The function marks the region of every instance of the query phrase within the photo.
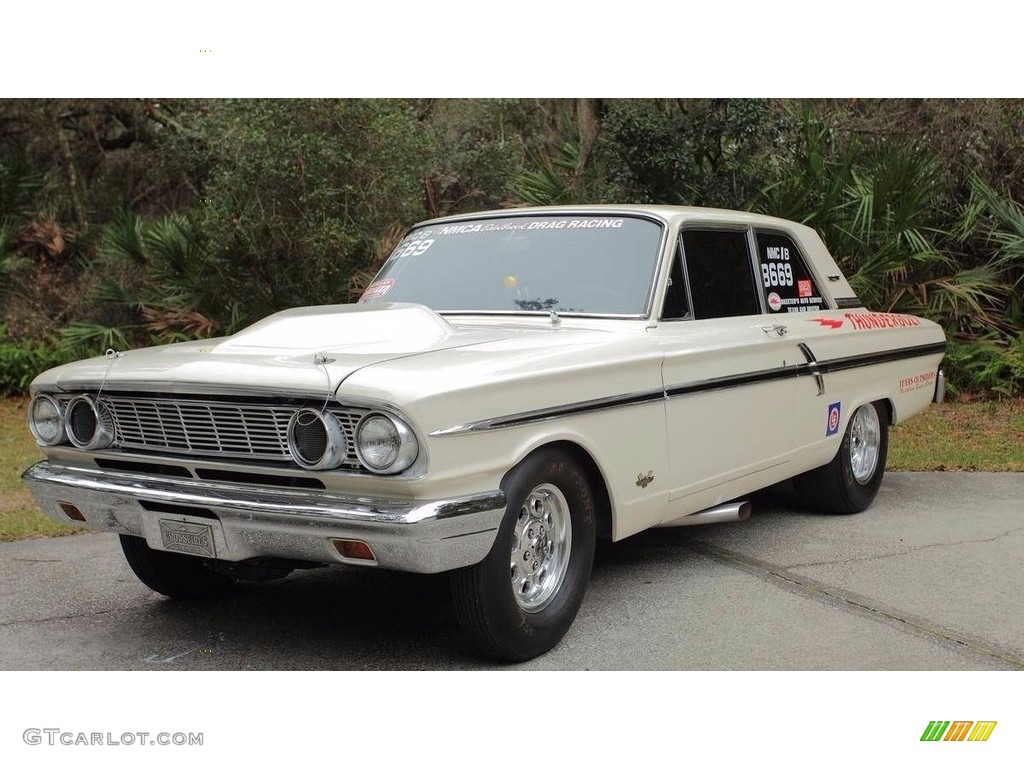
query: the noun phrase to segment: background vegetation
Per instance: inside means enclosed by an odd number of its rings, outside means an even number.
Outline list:
[[[560,100],[94,100],[0,100],[0,392],[21,392],[35,373],[53,364],[103,350],[229,333],[274,310],[302,304],[344,302],[357,295],[408,224],[430,216],[526,203],[654,202],[750,209],[800,220],[818,229],[862,297],[875,309],[920,313],[943,324],[951,341],[948,364],[956,390],[1006,396],[1024,393],[1024,209],[1024,102],[1008,100],[840,100]]]

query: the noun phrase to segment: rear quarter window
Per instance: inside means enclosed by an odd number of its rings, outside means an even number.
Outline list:
[[[783,234],[758,231],[756,235],[759,278],[765,298],[765,304],[770,314],[811,311],[827,309],[827,304],[801,253],[791,238]]]

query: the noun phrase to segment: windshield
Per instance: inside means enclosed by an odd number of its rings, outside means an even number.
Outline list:
[[[527,311],[611,315],[645,315],[662,235],[662,226],[647,219],[619,216],[569,215],[537,215],[479,219],[427,226],[412,231],[398,246],[359,301],[417,302],[437,311],[523,312]]]

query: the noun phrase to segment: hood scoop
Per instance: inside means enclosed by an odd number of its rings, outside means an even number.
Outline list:
[[[231,336],[216,347],[216,353],[266,352],[287,349],[290,356],[307,352],[330,352],[368,354],[385,350],[390,354],[406,354],[442,346],[454,331],[448,322],[431,310],[421,305],[381,303],[308,307],[292,309],[274,314]]]

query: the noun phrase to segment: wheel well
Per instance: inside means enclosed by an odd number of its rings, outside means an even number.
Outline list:
[[[884,408],[887,422],[891,427],[894,424],[895,412],[893,404],[888,398],[884,398],[875,402],[883,408]]]
[[[612,512],[610,498],[605,480],[596,462],[586,449],[574,442],[564,440],[545,444],[534,449],[528,456],[543,448],[557,448],[567,451],[575,458],[586,473],[594,497],[596,517],[596,533],[598,540],[610,540],[612,536]]]

